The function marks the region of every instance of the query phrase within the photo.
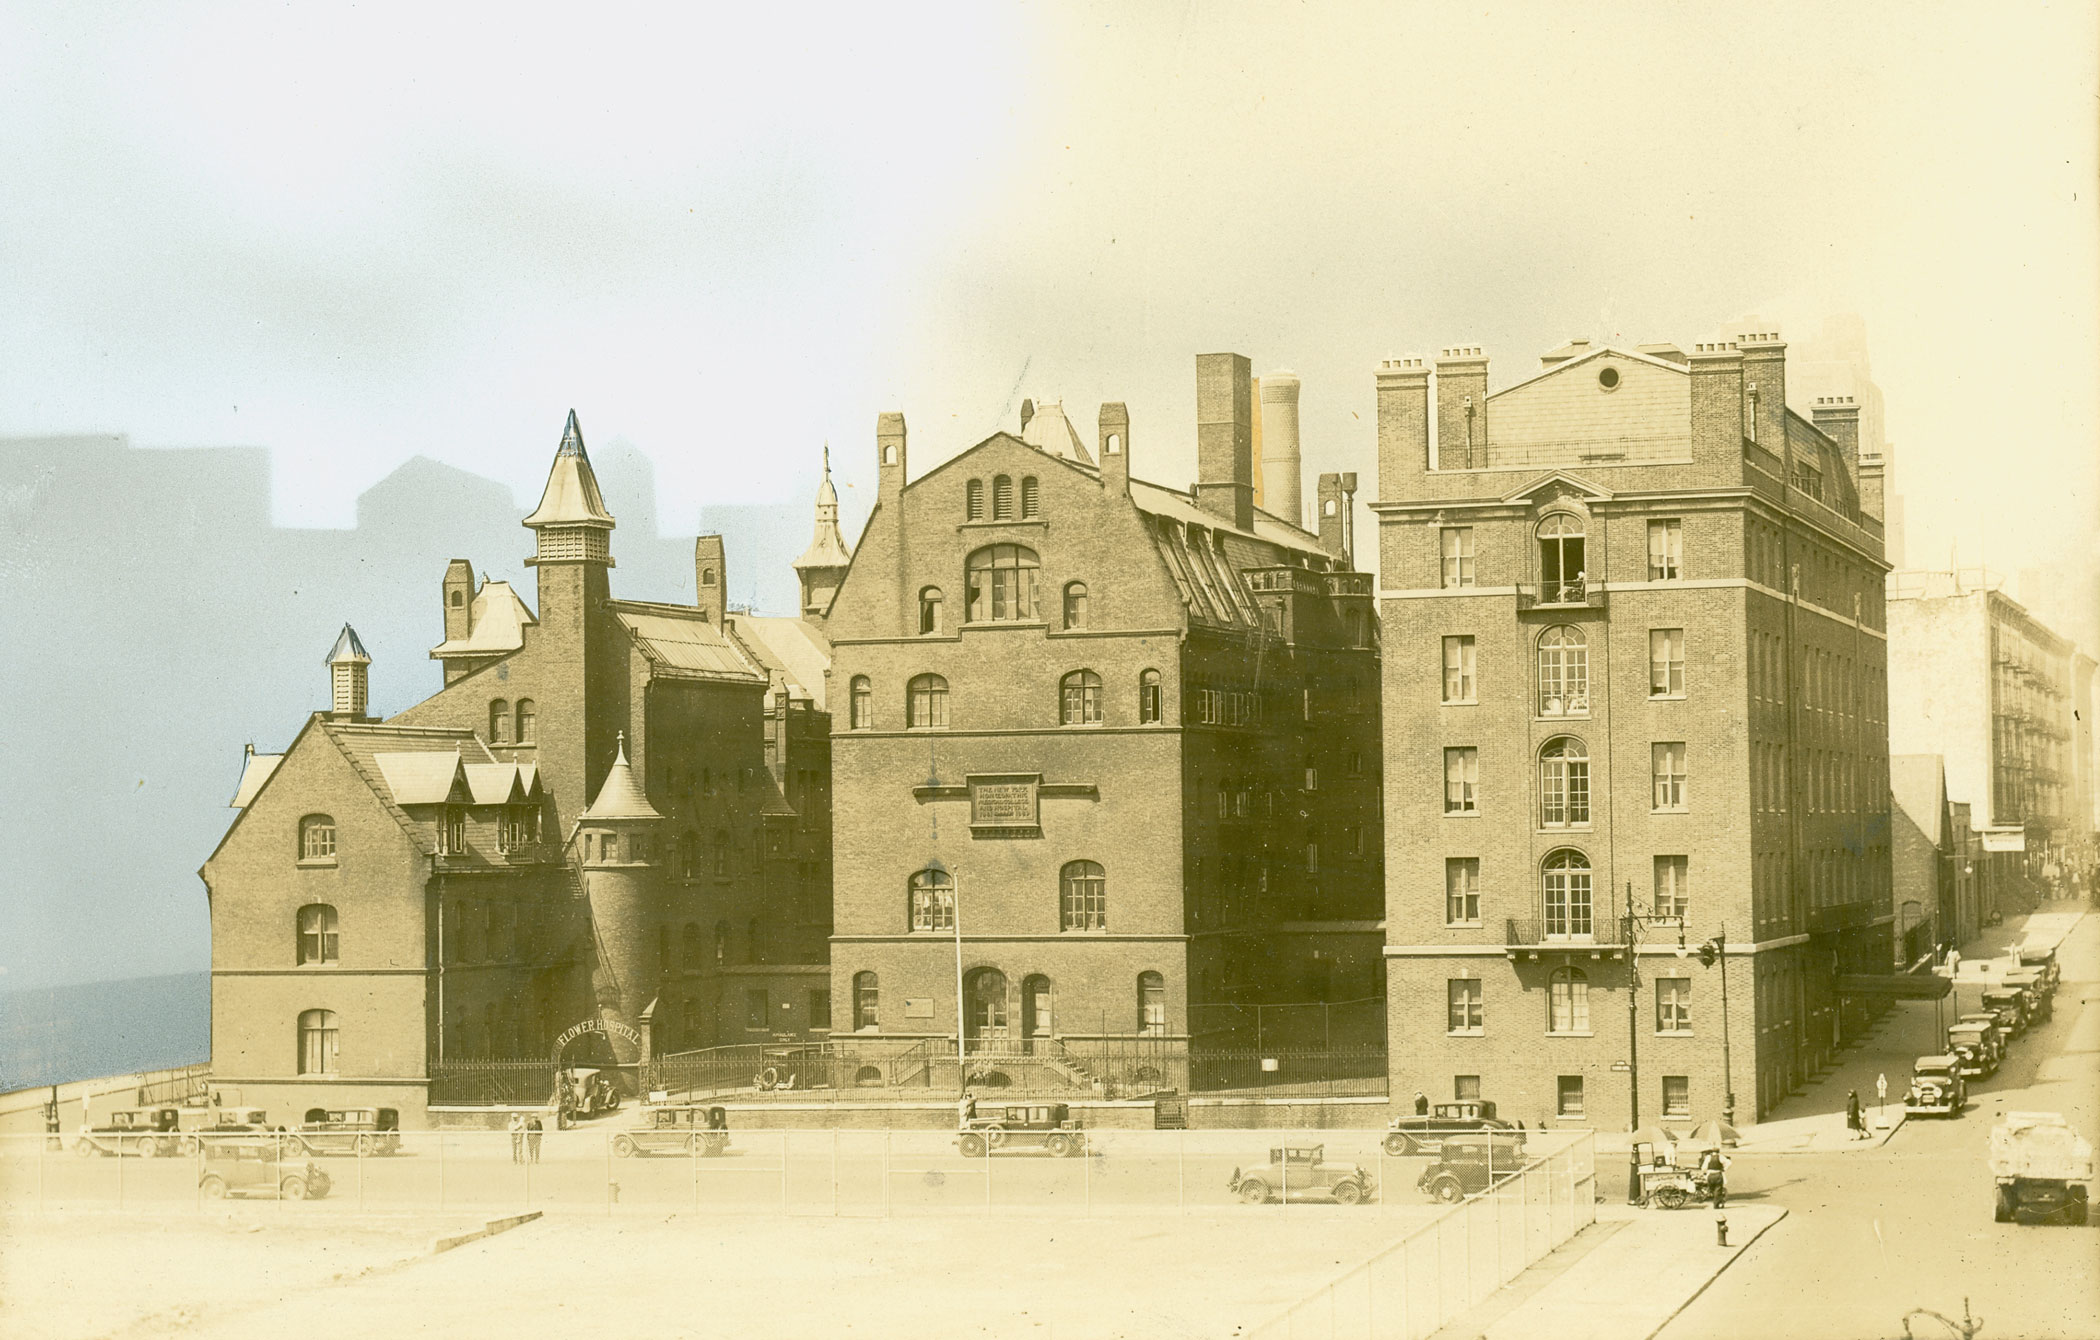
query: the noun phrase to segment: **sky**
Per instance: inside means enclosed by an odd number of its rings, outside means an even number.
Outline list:
[[[979,4],[949,7],[135,4],[15,0],[0,23],[0,436],[115,431],[144,446],[266,446],[280,525],[349,526],[357,493],[419,453],[508,483],[529,506],[572,406],[592,441],[625,438],[654,459],[664,526],[690,529],[703,505],[808,500],[828,441],[851,534],[872,495],[875,415],[906,412],[917,472],[1016,422],[1022,396],[1062,401],[1083,433],[1104,399],[1129,404],[1134,472],[1173,485],[1194,477],[1194,355],[1228,349],[1301,376],[1305,470],[1375,470],[1373,369],[1380,358],[1477,343],[1503,386],[1568,337],[1687,345],[1754,311],[1803,339],[1835,312],[1863,318],[1916,563],[2058,568],[2086,580],[2100,563],[2100,232],[2095,9],[2089,4],[1395,5]]]

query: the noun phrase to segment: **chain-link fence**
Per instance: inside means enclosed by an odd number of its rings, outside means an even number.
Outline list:
[[[1387,1155],[1381,1130],[1008,1130],[980,1142],[951,1130],[729,1130],[724,1141],[703,1127],[612,1126],[611,1120],[514,1137],[507,1131],[275,1133],[205,1138],[179,1133],[110,1139],[81,1135],[0,1138],[0,1211],[208,1208],[223,1200],[286,1202],[285,1213],[547,1209],[615,1215],[634,1212],[886,1216],[1019,1213],[1116,1214],[1187,1213],[1366,1215],[1403,1225],[1441,1210],[1425,1175],[1433,1159]],[[1534,1135],[1523,1171],[1486,1199],[1524,1210],[1550,1205],[1556,1227],[1539,1235],[1565,1238],[1571,1216],[1586,1222],[1592,1177],[1586,1133]]]
[[[1452,1322],[1596,1220],[1594,1133],[1584,1132],[1548,1152],[1544,1139],[1534,1141],[1520,1170],[1500,1176],[1353,1269],[1294,1304],[1251,1334],[1264,1340],[1288,1340],[1315,1336],[1330,1340],[1421,1340]]]

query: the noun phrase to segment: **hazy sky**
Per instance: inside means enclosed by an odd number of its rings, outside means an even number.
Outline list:
[[[357,491],[419,452],[535,490],[571,405],[593,439],[623,434],[655,456],[666,524],[687,526],[700,503],[807,497],[819,443],[833,443],[852,516],[865,510],[874,415],[904,409],[920,469],[1010,422],[1021,395],[1061,399],[1084,427],[1103,398],[1129,401],[1137,472],[1178,484],[1193,472],[1193,354],[1229,348],[1302,375],[1307,467],[1372,470],[1372,367],[1382,355],[1482,343],[1504,385],[1567,335],[1688,343],[1752,310],[1803,336],[1834,310],[1864,315],[1918,560],[1959,551],[2007,570],[2094,548],[2096,407],[2095,19],[2092,5],[1654,5],[967,5],[900,16],[892,6],[505,6],[16,3],[0,11],[0,434],[119,430],[143,444],[260,444],[274,449],[280,522],[347,525]]]

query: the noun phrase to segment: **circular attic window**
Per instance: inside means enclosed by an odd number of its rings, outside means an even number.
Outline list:
[[[1620,372],[1614,367],[1606,366],[1598,372],[1598,382],[1602,390],[1609,392],[1617,389],[1620,383]]]

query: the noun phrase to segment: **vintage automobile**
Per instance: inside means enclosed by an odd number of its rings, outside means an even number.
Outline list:
[[[656,1107],[650,1111],[648,1124],[615,1136],[612,1142],[613,1153],[621,1157],[632,1157],[638,1154],[694,1154],[711,1157],[724,1154],[731,1143],[725,1108],[682,1104]]]
[[[1998,1063],[2002,1065],[2010,1044],[2010,1036],[1999,1014],[1994,1011],[1980,1011],[1961,1015],[1957,1026],[1974,1024],[1984,1026],[1987,1044],[1992,1048]]]
[[[2045,991],[2053,995],[2060,980],[2060,970],[2055,949],[2023,948],[2018,951],[2018,959],[2023,968],[2035,969],[2042,973]]]
[[[1060,1103],[985,1107],[960,1130],[956,1140],[959,1152],[966,1157],[983,1157],[995,1150],[1010,1152],[1022,1149],[1042,1150],[1055,1158],[1083,1154],[1087,1147],[1086,1131],[1071,1117],[1068,1105]]]
[[[391,1155],[400,1153],[401,1141],[398,1110],[393,1108],[325,1109],[316,1108],[307,1110],[303,1121],[294,1133],[306,1152],[324,1154],[364,1154]]]
[[[1511,1123],[1497,1118],[1493,1101],[1467,1100],[1436,1104],[1428,1114],[1408,1114],[1389,1120],[1383,1147],[1387,1156],[1398,1157],[1419,1153],[1432,1153],[1446,1136],[1495,1131],[1502,1146],[1497,1155],[1499,1162],[1504,1156],[1520,1155],[1524,1144],[1524,1133]]]
[[[280,1141],[262,1135],[243,1138],[215,1140],[204,1146],[198,1187],[201,1195],[215,1200],[229,1196],[255,1196],[287,1200],[319,1199],[328,1195],[333,1180],[311,1160],[302,1161]]]
[[[283,1133],[282,1128],[269,1125],[267,1111],[259,1108],[209,1108],[184,1110],[182,1117],[187,1137],[185,1153],[216,1142],[239,1137]]]
[[[620,1104],[620,1094],[609,1075],[596,1068],[571,1068],[559,1072],[557,1079],[558,1106],[562,1115],[571,1120],[592,1117],[616,1110]]]
[[[1439,1201],[1453,1203],[1470,1194],[1483,1191],[1517,1173],[1523,1164],[1512,1156],[1499,1135],[1492,1133],[1472,1133],[1444,1138],[1431,1148],[1434,1158],[1418,1179],[1417,1187]]]
[[[83,1157],[99,1155],[151,1158],[188,1153],[188,1144],[179,1130],[180,1111],[173,1107],[112,1110],[104,1123],[84,1130],[75,1142],[75,1151]]]
[[[1993,1042],[1990,1026],[1981,1022],[1956,1024],[1947,1030],[1948,1051],[1955,1058],[1957,1074],[1965,1079],[1984,1078],[1994,1074],[1999,1064],[1999,1054]]]
[[[2026,1000],[2022,993],[2012,989],[2002,988],[1984,991],[1982,1001],[1985,1008],[1996,1014],[2007,1037],[2016,1038],[2025,1033],[2028,1023]]]
[[[2053,993],[2048,990],[2040,970],[2031,968],[2010,970],[2003,975],[2002,982],[2007,988],[2019,991],[2023,997],[2029,1024],[2036,1024],[2049,1021],[2053,1016]]]
[[[1944,1054],[1919,1057],[1914,1061],[1912,1078],[1904,1099],[1904,1111],[1909,1115],[1959,1116],[1966,1103],[1966,1084],[1960,1073],[1958,1057]]]
[[[1328,1199],[1345,1206],[1362,1203],[1372,1198],[1376,1188],[1370,1176],[1361,1166],[1325,1162],[1323,1145],[1308,1146],[1270,1148],[1267,1163],[1244,1170],[1236,1167],[1228,1182],[1228,1192],[1248,1203],[1259,1204],[1275,1199],[1309,1198]]]

